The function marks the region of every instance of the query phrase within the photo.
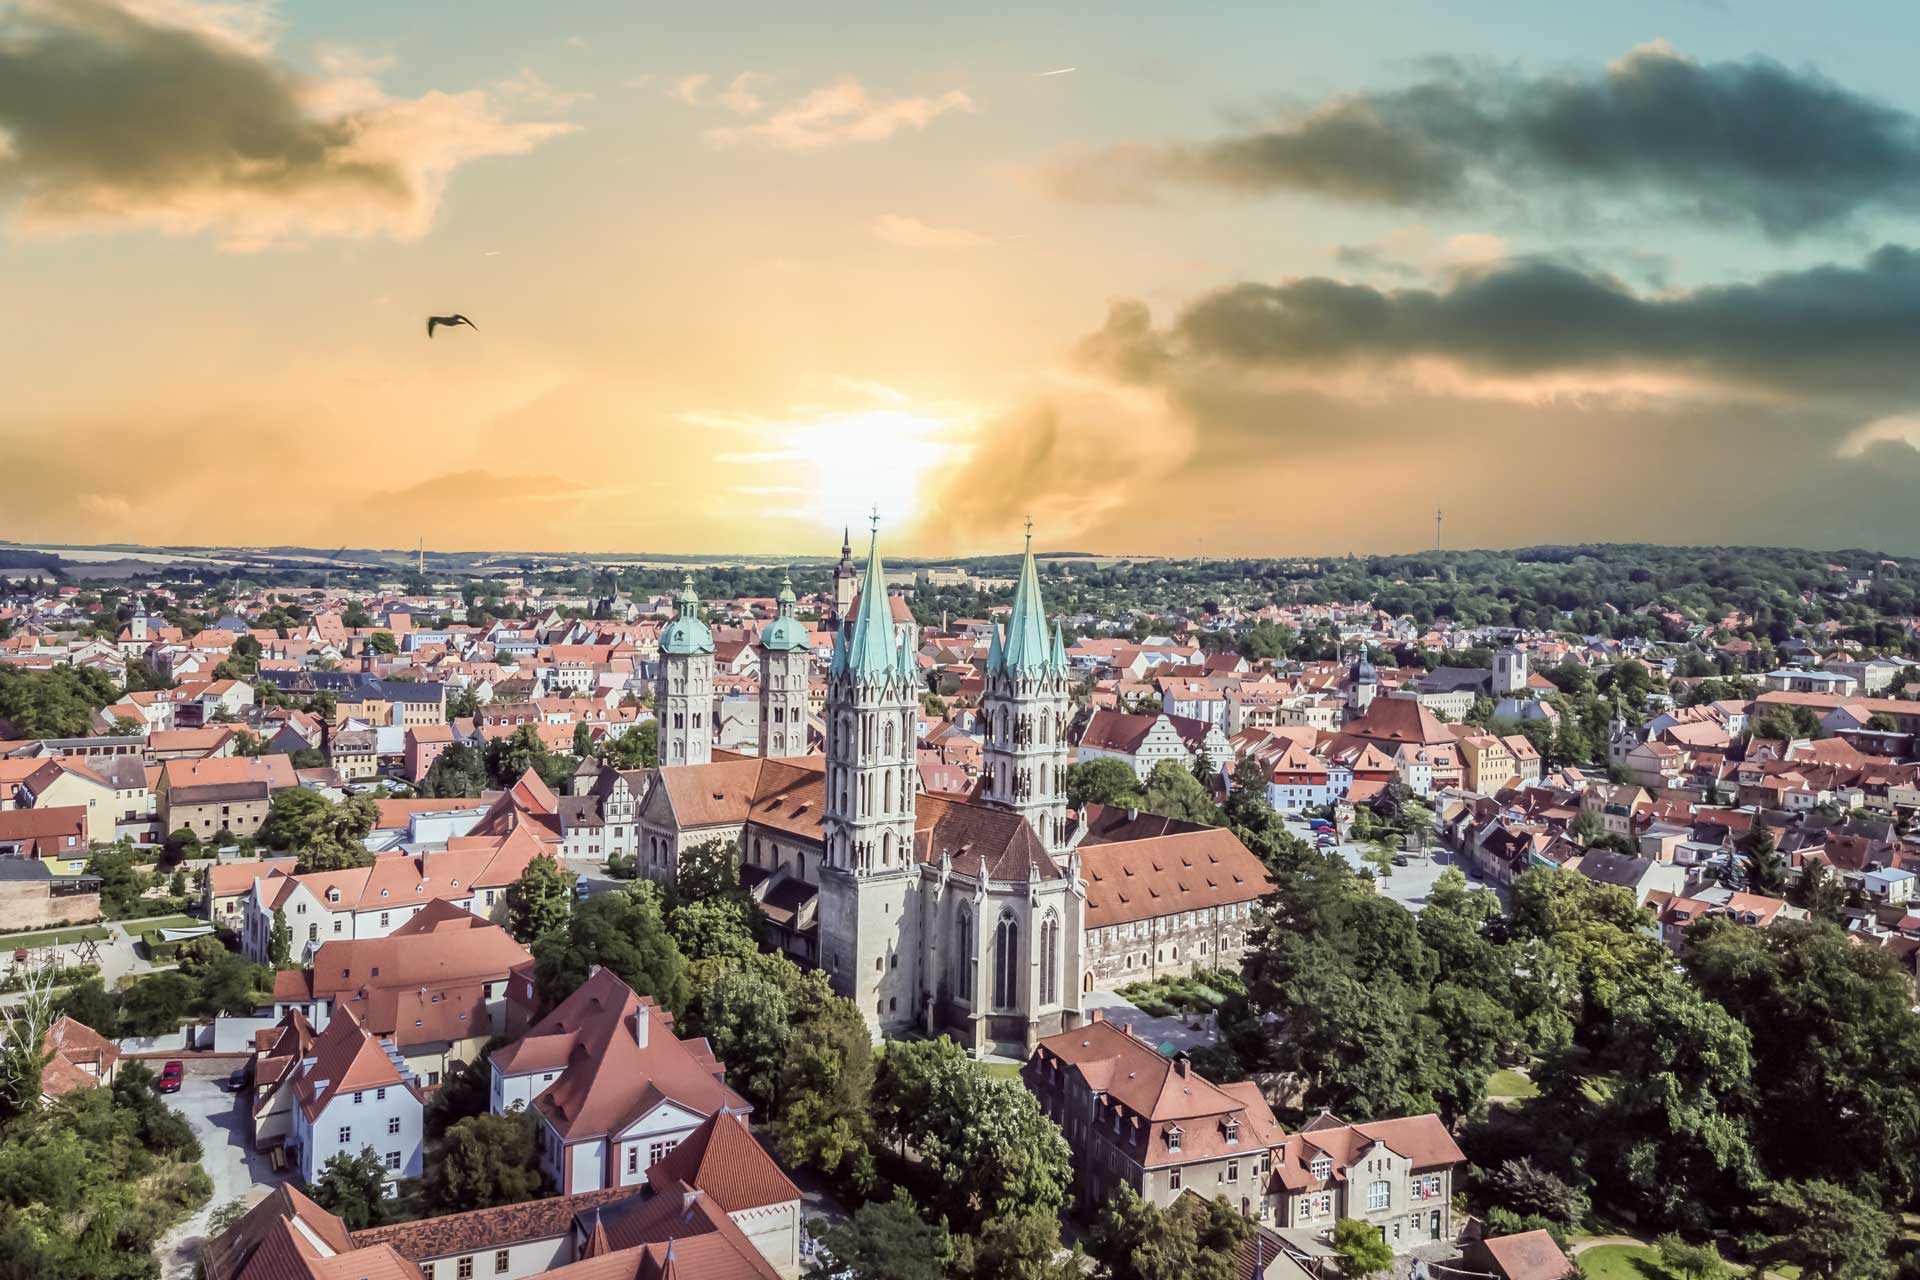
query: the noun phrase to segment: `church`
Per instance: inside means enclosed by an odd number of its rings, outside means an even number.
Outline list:
[[[1062,631],[1046,621],[1030,534],[1009,617],[991,636],[982,709],[984,771],[975,797],[965,800],[920,791],[915,724],[921,693],[913,619],[887,592],[876,528],[858,588],[849,545],[835,574],[836,629],[824,713],[824,754],[807,755],[809,653],[789,582],[758,642],[761,675],[759,757],[714,753],[712,713],[714,643],[689,584],[661,638],[656,700],[660,763],[637,809],[637,868],[651,878],[670,879],[681,850],[717,838],[739,849],[742,872],[786,951],[827,973],[836,992],[857,1002],[875,1033],[948,1033],[973,1053],[1025,1056],[1040,1039],[1081,1025],[1087,888],[1066,806],[1070,693]]]

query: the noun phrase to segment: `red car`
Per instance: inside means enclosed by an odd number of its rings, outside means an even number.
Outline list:
[[[158,1092],[169,1093],[180,1091],[184,1073],[183,1061],[177,1060],[169,1060],[164,1065],[157,1084]]]

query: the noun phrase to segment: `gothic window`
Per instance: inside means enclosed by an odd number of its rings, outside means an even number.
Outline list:
[[[995,944],[992,1003],[997,1008],[1013,1007],[1018,1000],[1019,956],[1019,925],[1011,912],[1003,912],[996,931]]]
[[[893,856],[893,847],[894,837],[891,831],[883,833],[881,843],[881,865],[887,867],[892,866]]]
[[[1040,964],[1038,1005],[1053,1004],[1057,999],[1057,957],[1059,930],[1058,915],[1050,908],[1040,928]]]
[[[977,940],[973,917],[970,907],[963,903],[960,907],[958,917],[959,940],[955,953],[957,971],[954,982],[960,987],[959,995],[971,1004],[975,998],[977,987]]]
[[[884,742],[884,752],[886,757],[890,759],[893,755],[895,750],[895,730],[892,723],[888,723],[885,727]]]

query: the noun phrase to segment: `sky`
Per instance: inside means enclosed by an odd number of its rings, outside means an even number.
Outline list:
[[[877,508],[885,548],[915,556],[1009,552],[1031,516],[1039,546],[1113,554],[1304,555],[1401,551],[1445,547],[1646,541],[1920,549],[1920,91],[1908,69],[1920,10],[1852,3],[1214,3],[687,5],[423,0],[390,6],[253,0],[0,0],[0,539],[683,553],[829,554]],[[457,312],[475,324],[426,336],[425,317]]]

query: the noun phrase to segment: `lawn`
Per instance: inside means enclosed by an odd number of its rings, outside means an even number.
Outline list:
[[[1516,1070],[1502,1069],[1492,1073],[1487,1081],[1486,1096],[1493,1097],[1526,1099],[1539,1096],[1539,1087],[1529,1078]]]
[[[105,940],[111,936],[111,931],[97,924],[66,929],[42,931],[0,936],[0,949],[37,948],[60,945],[71,945],[90,940]]]
[[[1587,1280],[1679,1280],[1660,1264],[1658,1253],[1653,1247],[1616,1244],[1598,1246],[1578,1254],[1577,1259]]]
[[[984,1062],[979,1065],[991,1076],[1009,1079],[1018,1079],[1023,1065],[1019,1063],[1005,1062]]]
[[[172,915],[147,919],[129,920],[124,922],[130,931],[138,933],[161,929],[181,929],[207,927],[207,921],[183,915]]]

